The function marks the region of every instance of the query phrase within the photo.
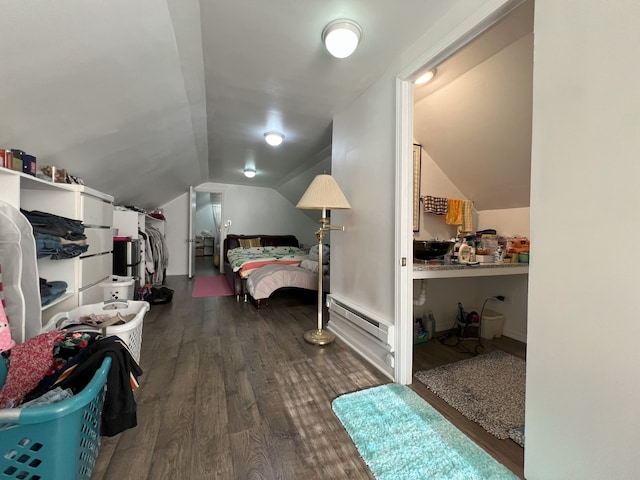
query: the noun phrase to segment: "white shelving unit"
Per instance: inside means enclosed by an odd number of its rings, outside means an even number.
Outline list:
[[[38,179],[32,176],[0,167],[0,199],[17,208],[32,211],[36,210],[83,221],[89,249],[80,256],[68,259],[54,260],[48,258],[38,259],[37,264],[39,277],[50,281],[57,280],[65,281],[68,286],[66,293],[42,309],[42,322],[46,323],[55,313],[71,310],[79,306],[103,301],[103,289],[98,285],[110,277],[112,265],[112,244],[113,197],[85,186],[54,183]]]

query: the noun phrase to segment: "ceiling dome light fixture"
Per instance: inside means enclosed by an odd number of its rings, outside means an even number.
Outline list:
[[[422,85],[427,83],[433,79],[435,76],[437,71],[434,67],[434,69],[429,70],[422,74],[416,79],[414,83],[417,85]]]
[[[322,32],[322,40],[330,54],[337,58],[345,58],[349,56],[356,50],[362,35],[362,29],[357,23],[349,19],[337,19],[326,25]]]
[[[256,169],[246,168],[244,170],[244,174],[247,178],[251,178],[255,177],[256,173]]]
[[[284,135],[278,132],[271,131],[264,134],[265,138],[265,140],[269,145],[276,146],[280,145],[283,141],[284,137]]]

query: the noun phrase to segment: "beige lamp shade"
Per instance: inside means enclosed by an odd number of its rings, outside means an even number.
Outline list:
[[[296,207],[302,209],[325,209],[329,210],[336,209],[350,209],[351,207],[345,196],[336,182],[331,175],[325,174],[320,174],[316,176],[299,201]]]

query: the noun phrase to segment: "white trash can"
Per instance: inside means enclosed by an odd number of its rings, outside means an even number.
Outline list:
[[[498,312],[485,308],[482,313],[481,324],[481,332],[480,334],[481,338],[486,339],[500,338],[502,336],[505,322],[505,316]],[[476,311],[480,314],[480,309]]]

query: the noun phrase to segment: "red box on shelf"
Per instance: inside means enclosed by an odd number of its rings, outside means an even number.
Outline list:
[[[11,150],[7,149],[0,149],[0,158],[2,162],[1,166],[5,168],[12,169],[13,167],[13,153]]]

